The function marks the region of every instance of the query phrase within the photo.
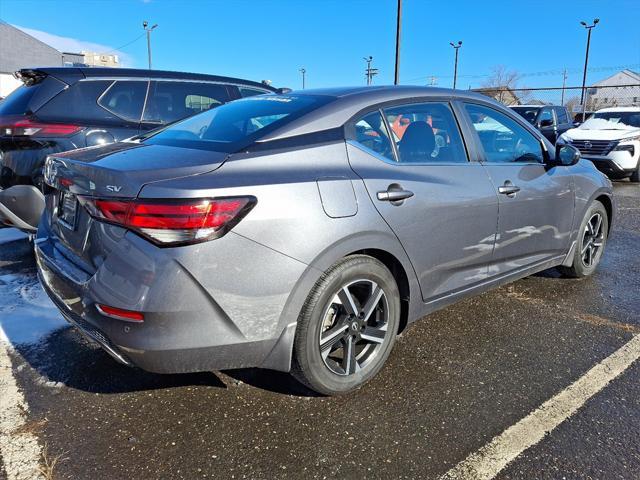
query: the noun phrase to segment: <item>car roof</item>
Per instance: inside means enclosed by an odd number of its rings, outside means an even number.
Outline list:
[[[640,107],[632,106],[628,106],[630,107],[610,107],[597,110],[596,113],[605,112],[640,112]]]
[[[265,136],[259,142],[268,141],[341,127],[354,115],[371,106],[388,102],[416,99],[430,100],[429,98],[446,99],[479,100],[503,108],[503,105],[488,97],[472,91],[420,86],[393,85],[387,86],[339,87],[318,89],[298,90],[283,94],[287,96],[326,96],[334,98],[330,102],[289,123]]]
[[[98,77],[117,78],[117,77],[155,79],[188,80],[219,82],[225,83],[247,85],[274,92],[278,89],[266,84],[249,80],[231,77],[194,73],[173,71],[143,69],[96,67],[43,67],[41,68],[33,68],[23,69],[19,71],[22,75],[37,74],[51,75],[64,81]]]

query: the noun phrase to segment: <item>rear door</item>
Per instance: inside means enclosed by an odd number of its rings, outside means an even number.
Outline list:
[[[451,106],[445,101],[430,101],[396,106],[369,112],[354,121],[349,127],[347,147],[351,166],[362,179],[376,208],[397,236],[407,253],[418,276],[424,301],[430,301],[481,282],[487,278],[495,237],[497,217],[497,196],[485,169],[473,158],[470,162]]]
[[[498,232],[490,271],[491,275],[503,275],[567,253],[569,246],[569,239],[573,221],[574,198],[572,178],[565,167],[548,168],[544,163],[543,145],[539,139],[513,117],[486,105],[465,102],[464,108],[477,134],[482,150],[482,162],[492,181],[499,198],[499,209]]]
[[[238,97],[237,87],[218,83],[171,80],[152,80],[150,86],[142,121],[142,130],[149,130],[188,117],[229,101]]]

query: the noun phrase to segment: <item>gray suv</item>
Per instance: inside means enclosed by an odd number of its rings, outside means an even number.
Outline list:
[[[571,278],[592,275],[602,257],[615,210],[611,182],[569,145],[553,146],[527,122],[496,102],[474,93],[421,87],[375,87],[318,90],[256,96],[228,103],[134,140],[50,156],[44,171],[49,189],[35,244],[40,280],[66,319],[122,363],[155,372],[184,372],[254,366],[292,372],[306,385],[324,394],[340,394],[361,386],[382,368],[400,331],[422,316],[469,296],[554,266]]]

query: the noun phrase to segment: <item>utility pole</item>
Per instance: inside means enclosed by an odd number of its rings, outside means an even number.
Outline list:
[[[302,89],[305,89],[305,82],[306,70],[303,66],[303,68],[300,68],[299,71],[302,75]]]
[[[561,106],[564,106],[565,89],[567,77],[567,69],[565,68],[563,72],[563,81],[561,99]]]
[[[429,86],[436,86],[437,84],[437,77],[435,76],[431,76]]]
[[[152,70],[152,63],[151,42],[150,36],[152,31],[159,26],[157,24],[152,25],[154,26],[148,27],[148,21],[144,20],[142,26],[143,24],[143,29],[145,30],[147,38],[148,56],[148,68]]]
[[[456,88],[457,80],[458,57],[458,51],[461,47],[462,45],[462,41],[458,41],[457,44],[450,42],[450,45],[454,48],[455,52],[454,74],[453,87],[454,90]]]
[[[371,65],[373,59],[372,55],[368,57],[364,57],[364,59],[367,63],[367,67],[365,71],[365,76],[367,80],[367,84],[368,86],[372,84],[372,80],[373,76],[378,74],[378,69],[376,68],[372,68]]]
[[[593,25],[587,25],[587,22],[581,21],[580,24],[588,30],[586,51],[585,60],[581,93],[582,117],[582,121],[585,121],[586,114],[585,91],[588,63],[590,44],[591,32],[594,27],[599,23],[599,19],[597,18],[593,20]]]
[[[397,19],[396,38],[395,61],[395,66],[394,85],[398,85],[399,83],[400,52],[401,26],[402,16],[402,0],[397,0]]]

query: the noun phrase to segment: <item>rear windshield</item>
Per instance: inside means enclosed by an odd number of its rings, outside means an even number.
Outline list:
[[[331,97],[304,95],[279,95],[269,94],[237,100],[217,107],[171,125],[142,138],[145,143],[230,152],[236,151],[250,144],[259,137],[331,101]]]
[[[22,115],[27,113],[28,106],[31,99],[39,87],[39,85],[27,86],[22,85],[15,90],[0,103],[0,115]]]

